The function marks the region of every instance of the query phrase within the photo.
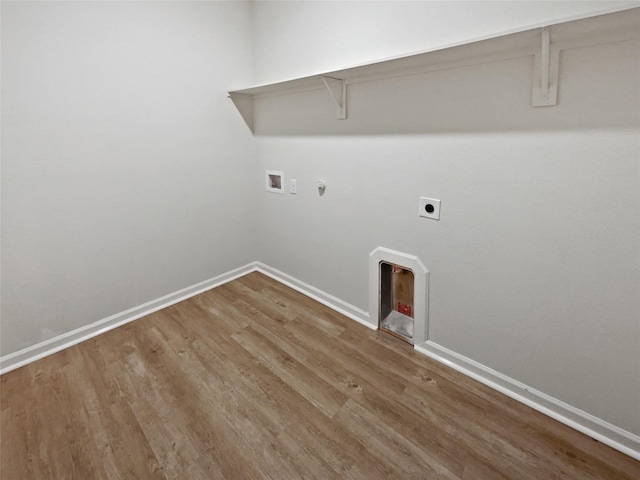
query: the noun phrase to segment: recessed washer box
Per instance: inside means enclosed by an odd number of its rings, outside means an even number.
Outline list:
[[[420,197],[419,208],[419,216],[436,220],[440,220],[440,208],[441,200],[435,199],[424,197]]]
[[[282,171],[278,171],[266,170],[266,191],[274,193],[284,194],[284,174]]]

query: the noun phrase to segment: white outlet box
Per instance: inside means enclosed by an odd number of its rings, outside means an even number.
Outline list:
[[[294,179],[290,179],[289,188],[290,194],[297,194],[297,181]]]
[[[440,208],[441,200],[435,199],[424,197],[420,197],[419,208],[419,216],[436,220],[440,220]]]

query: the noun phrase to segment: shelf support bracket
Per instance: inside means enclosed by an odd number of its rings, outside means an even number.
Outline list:
[[[347,119],[347,112],[346,108],[347,104],[347,85],[344,80],[326,76],[321,76],[322,81],[332,98],[337,107],[337,119]]]
[[[228,96],[233,102],[249,128],[253,134],[254,131],[254,105],[253,96],[245,94],[239,93],[230,93]]]
[[[559,73],[559,63],[560,49],[550,43],[550,35],[548,27],[541,28],[541,48],[539,52],[535,54],[534,63],[532,102],[532,106],[536,107],[543,106],[553,106],[557,104],[557,93]]]

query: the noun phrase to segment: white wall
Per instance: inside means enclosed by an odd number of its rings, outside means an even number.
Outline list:
[[[640,347],[640,299],[640,216],[639,73],[637,41],[562,51],[558,106],[530,108],[533,59],[528,57],[396,79],[350,85],[348,120],[337,121],[327,93],[322,90],[262,98],[256,101],[256,130],[261,168],[279,170],[298,181],[298,195],[261,193],[261,261],[363,309],[367,309],[368,254],[378,245],[417,255],[430,271],[430,340],[635,434],[640,434]],[[610,2],[582,3],[439,3],[271,2],[254,4],[256,78],[267,81],[351,64],[486,33],[479,28],[501,30],[610,5]],[[417,218],[419,195],[442,199],[441,222]],[[320,198],[314,185],[321,177],[327,184],[326,194]],[[474,31],[465,19],[472,12]]]
[[[248,2],[2,2],[2,356],[184,288],[255,260],[255,153],[250,136],[225,92],[233,85],[251,82],[251,16]]]

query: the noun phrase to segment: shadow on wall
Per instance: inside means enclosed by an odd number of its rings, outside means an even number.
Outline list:
[[[638,87],[640,76],[637,41],[625,41],[590,47],[562,50],[560,60],[560,78],[558,84],[558,105],[549,107],[532,107],[533,55],[437,71],[355,83],[348,85],[347,120],[337,120],[336,106],[327,90],[320,84],[317,89],[255,98],[254,133],[259,136],[372,135],[528,131],[636,128],[640,125],[640,98]]]

